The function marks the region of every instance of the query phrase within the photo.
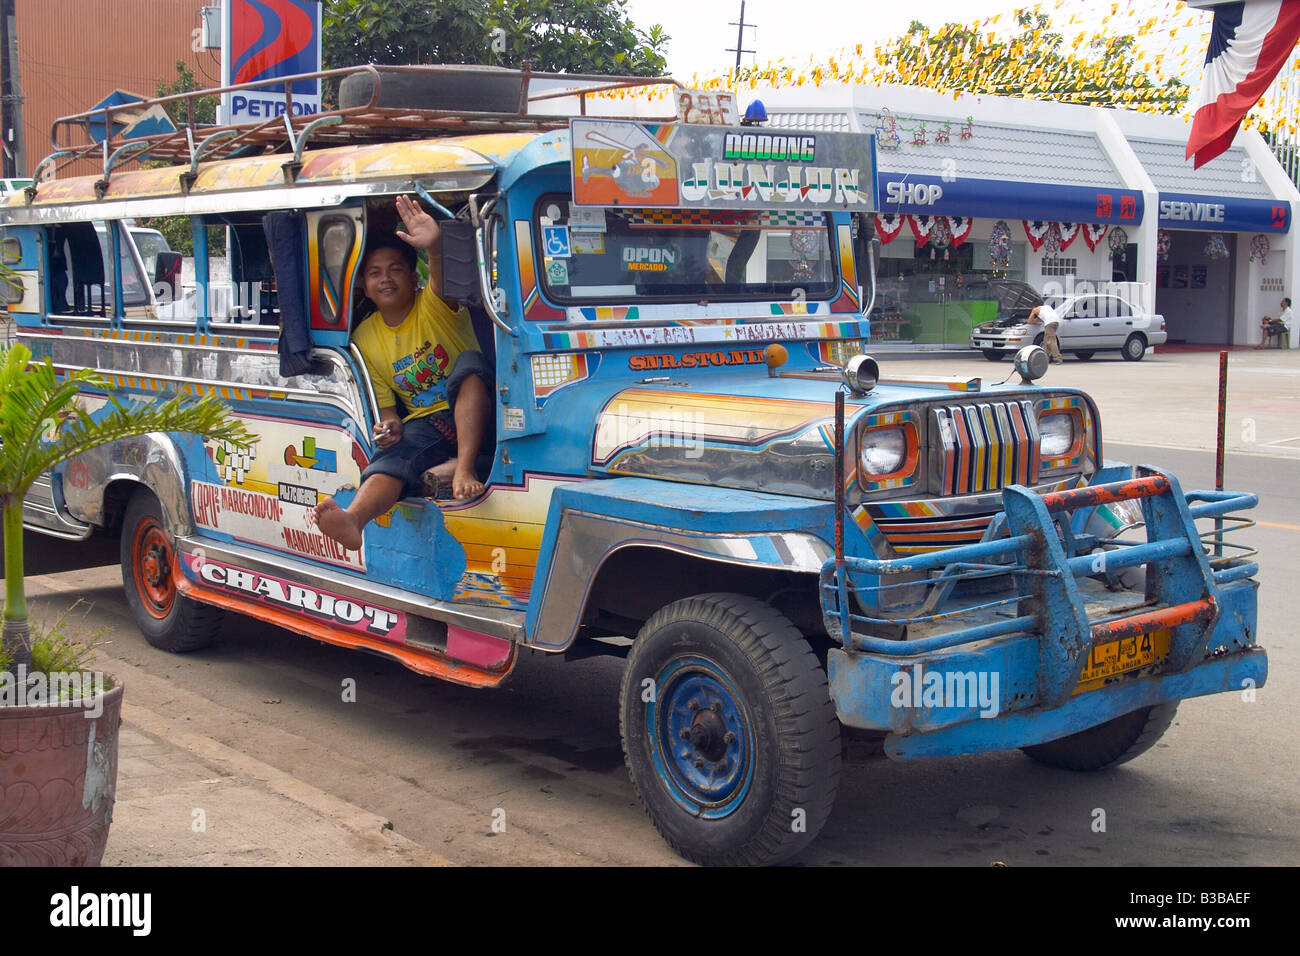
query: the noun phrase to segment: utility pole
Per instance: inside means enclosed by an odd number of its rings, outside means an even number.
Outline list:
[[[743,47],[743,32],[746,27],[755,27],[755,24],[747,24],[745,21],[745,0],[742,0],[741,5],[739,22],[732,22],[728,25],[738,26],[737,48],[727,48],[727,52],[736,52],[735,67],[737,74],[741,67],[741,57],[742,53],[754,53],[755,51],[751,49],[747,49]]]
[[[7,179],[26,173],[26,167],[23,145],[22,110],[22,97],[18,71],[15,0],[0,0],[0,120],[0,168]]]

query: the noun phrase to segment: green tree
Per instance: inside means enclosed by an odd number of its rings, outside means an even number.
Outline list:
[[[191,99],[174,101],[163,105],[173,123],[179,127],[191,122],[191,104],[194,125],[211,125],[215,123],[218,101],[217,96],[200,96]],[[197,81],[193,72],[188,68],[183,60],[176,60],[176,77],[169,83],[160,78],[156,82],[155,96],[162,97],[204,89]]]
[[[625,17],[625,0],[325,0],[322,49],[325,67],[334,68],[358,64],[487,63],[517,68],[527,61],[534,70],[553,72],[596,72],[626,75],[658,75],[666,65],[662,50],[669,38],[658,24],[643,32]],[[504,32],[494,51],[493,34],[497,27]]]
[[[527,61],[533,69],[545,72],[567,72],[649,76],[661,75],[666,70],[666,60],[662,51],[669,38],[658,23],[647,32],[639,29],[627,19],[624,10],[626,0],[491,0],[491,24],[504,30],[504,50],[494,62],[517,68]]]
[[[485,25],[487,0],[324,0],[322,23],[322,56],[325,68],[336,68],[372,62],[382,64],[447,63],[457,64],[486,62],[489,38]]]
[[[0,650],[15,665],[31,666],[30,628],[24,587],[23,498],[36,478],[68,459],[99,445],[150,432],[184,432],[246,444],[253,437],[210,395],[196,402],[177,397],[159,404],[123,404],[110,395],[108,408],[92,417],[79,409],[76,399],[81,387],[108,390],[111,385],[92,370],[77,370],[58,376],[49,358],[34,363],[29,349],[20,343],[0,348],[0,510],[3,514],[3,542],[5,562],[3,629],[0,633]]]

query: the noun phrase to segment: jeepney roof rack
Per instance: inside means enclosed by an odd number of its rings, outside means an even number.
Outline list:
[[[384,74],[485,77],[484,67],[441,65],[410,66],[369,64],[207,89],[190,91],[94,109],[57,118],[50,129],[53,149],[32,172],[36,184],[57,177],[58,171],[79,160],[101,158],[105,181],[115,166],[137,159],[190,165],[192,174],[200,162],[266,152],[292,152],[298,161],[309,138],[313,147],[351,145],[474,133],[547,130],[566,127],[574,112],[536,112],[532,104],[576,102],[576,115],[588,115],[588,97],[596,93],[678,84],[670,77],[642,77],[534,72],[526,66],[520,70],[491,69],[492,79],[518,82],[518,97],[514,111],[491,112],[381,104]],[[275,94],[284,98],[284,112],[264,120],[237,124],[200,124],[194,120],[199,98],[264,89],[269,86],[279,87]],[[349,107],[294,115],[293,85],[297,80],[340,80],[368,72],[372,79],[370,101]],[[189,120],[172,131],[130,138],[117,134],[98,139],[91,135],[92,125],[110,135],[123,118],[178,103]]]

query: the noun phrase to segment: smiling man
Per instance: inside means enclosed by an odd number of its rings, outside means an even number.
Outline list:
[[[364,525],[391,508],[401,497],[416,494],[429,483],[425,472],[440,481],[451,480],[454,497],[464,500],[478,496],[484,489],[474,472],[474,465],[491,412],[491,372],[477,342],[467,310],[441,299],[440,230],[433,218],[408,196],[398,196],[395,206],[407,230],[395,233],[400,241],[383,241],[371,245],[362,264],[363,290],[378,309],[359,324],[353,337],[367,367],[381,413],[373,433],[379,453],[361,475],[361,487],[346,510],[331,498],[317,505],[311,515],[322,532],[352,551],[361,548]],[[417,249],[428,253],[429,282],[417,293]]]

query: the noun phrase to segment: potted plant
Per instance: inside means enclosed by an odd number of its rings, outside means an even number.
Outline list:
[[[38,643],[34,660],[23,573],[23,498],[35,479],[66,460],[97,445],[152,432],[184,432],[246,444],[249,437],[242,425],[229,419],[227,409],[212,397],[187,402],[178,397],[155,404],[121,404],[109,391],[109,383],[88,369],[58,375],[49,359],[34,362],[29,349],[20,343],[0,347],[0,504],[5,562],[3,628],[0,638],[0,865],[98,865],[106,845],[116,782],[118,730],[123,689],[121,683],[84,670],[84,663],[59,636]],[[83,387],[109,392],[108,404],[91,415],[80,408],[76,398]]]

